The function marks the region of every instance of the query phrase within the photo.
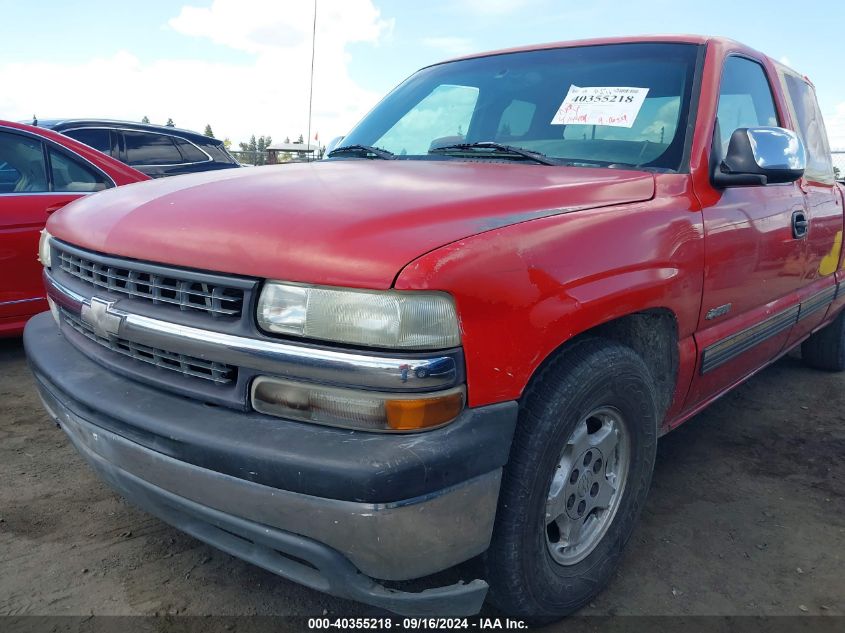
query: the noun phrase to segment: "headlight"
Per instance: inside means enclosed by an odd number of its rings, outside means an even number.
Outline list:
[[[441,349],[460,345],[460,336],[455,306],[450,296],[442,293],[403,291],[368,291],[308,286],[289,283],[267,282],[261,294],[257,317],[260,327],[268,332],[357,345],[391,348],[420,349]]]
[[[48,233],[46,229],[42,229],[40,233],[38,253],[38,259],[45,268],[51,268],[51,256],[50,241],[52,236]]]

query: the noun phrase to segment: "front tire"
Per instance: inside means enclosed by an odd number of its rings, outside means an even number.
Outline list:
[[[485,558],[491,601],[506,614],[536,623],[554,621],[582,607],[607,584],[632,533],[648,492],[655,458],[658,422],[652,376],[639,356],[627,346],[599,339],[586,339],[565,349],[541,371],[524,394],[509,462],[505,469],[492,541]]]

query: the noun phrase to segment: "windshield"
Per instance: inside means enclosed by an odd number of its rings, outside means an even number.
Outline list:
[[[507,152],[474,152],[473,143],[495,143],[542,154],[562,164],[650,168],[671,171],[683,169],[688,117],[698,49],[697,45],[669,43],[632,43],[517,52],[444,63],[423,69],[397,87],[345,137],[340,147],[355,145],[386,150],[399,159],[458,160],[507,160]],[[340,152],[337,158],[354,156],[353,152]]]

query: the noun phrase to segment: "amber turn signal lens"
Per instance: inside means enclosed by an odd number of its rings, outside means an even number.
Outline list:
[[[405,431],[425,429],[447,423],[457,417],[463,408],[463,392],[456,392],[443,396],[414,399],[388,400],[384,403],[388,428]]]
[[[382,432],[412,432],[440,426],[457,418],[463,408],[465,397],[465,387],[458,387],[451,390],[424,394],[409,394],[381,393],[298,382],[287,379],[260,375],[253,382],[251,393],[252,406],[257,412],[289,419],[359,430]]]

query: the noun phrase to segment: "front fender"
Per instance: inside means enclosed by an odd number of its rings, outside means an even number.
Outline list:
[[[404,267],[394,283],[397,289],[434,289],[447,291],[456,298],[466,359],[469,405],[476,406],[518,398],[539,365],[566,341],[592,328],[622,316],[654,308],[669,309],[677,318],[679,339],[691,336],[698,318],[701,300],[703,260],[703,226],[700,212],[691,196],[661,196],[646,202],[587,210],[520,223],[463,239],[427,253]]]

